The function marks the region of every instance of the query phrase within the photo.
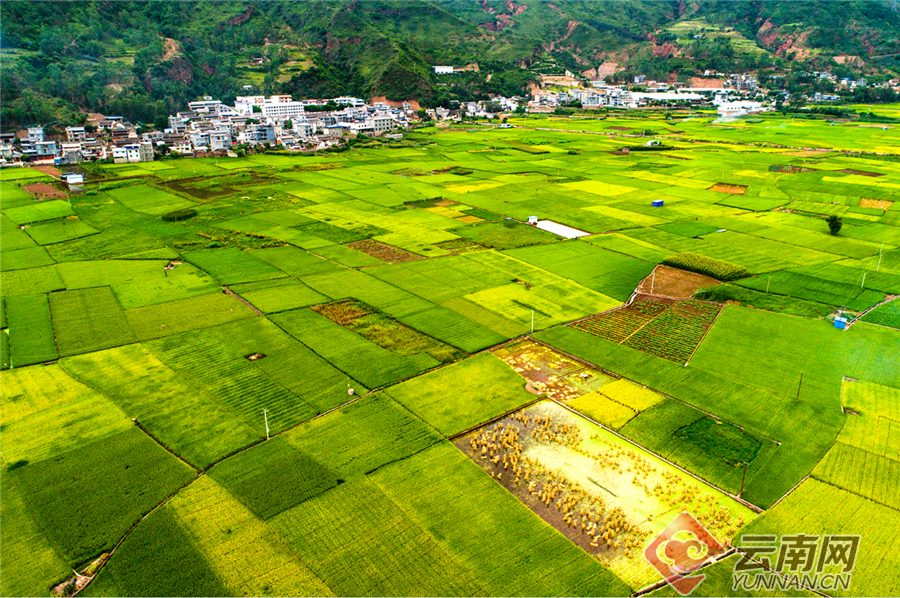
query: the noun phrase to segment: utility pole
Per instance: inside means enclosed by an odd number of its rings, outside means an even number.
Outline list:
[[[655,267],[651,275],[651,295],[653,294],[655,282]]]
[[[766,294],[770,293],[769,292],[769,290],[771,279],[771,275],[769,275],[767,285]]]
[[[266,434],[266,438],[268,441],[270,437],[269,434],[269,429],[267,419],[267,409],[263,409],[264,416],[265,420]]]
[[[877,273],[880,269],[880,264],[882,256],[883,248],[884,243],[883,242],[881,248],[879,252],[879,257],[877,266],[876,271]]]
[[[800,377],[800,381],[798,387],[797,395],[796,399],[799,403],[800,395],[800,391],[802,387],[803,374],[801,371]]]
[[[532,310],[531,319],[531,333],[535,332],[534,331],[534,310]]]
[[[865,279],[867,272],[864,271],[864,273],[862,279],[861,288],[864,288]]]

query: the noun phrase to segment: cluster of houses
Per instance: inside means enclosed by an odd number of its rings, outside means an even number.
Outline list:
[[[201,156],[219,152],[228,153],[235,146],[279,145],[293,150],[313,150],[324,149],[340,142],[344,136],[363,134],[370,136],[393,135],[408,128],[418,106],[410,103],[367,102],[351,97],[296,101],[289,95],[269,96],[238,96],[232,106],[209,97],[189,103],[187,111],[170,116],[166,129],[139,133],[137,127],[121,117],[108,116],[96,121],[96,125],[66,127],[66,141],[45,138],[44,127],[30,127],[21,133],[0,133],[0,164],[24,161],[62,166],[95,159],[112,159],[115,163],[152,161],[161,149],[185,155]],[[321,111],[325,105],[337,105],[337,110]]]
[[[155,142],[165,144],[170,150],[185,154],[192,154],[227,150],[234,145],[280,145],[289,149],[324,149],[338,142],[346,135],[359,135],[379,136],[407,129],[414,108],[407,102],[390,105],[386,102],[367,103],[359,98],[341,97],[324,100],[311,100],[295,101],[288,95],[268,96],[238,96],[232,107],[212,98],[190,103],[186,112],[180,112],[169,117],[169,126],[165,131],[153,133]],[[340,108],[329,112],[309,111],[331,103]]]
[[[47,139],[43,127],[35,126],[16,133],[0,133],[0,164],[25,161],[62,166],[95,159],[110,159],[116,162],[150,162],[161,150],[196,156],[230,152],[234,146],[279,146],[293,150],[319,150],[333,146],[349,135],[392,136],[408,128],[410,122],[417,119],[419,106],[414,102],[365,101],[354,97],[296,100],[289,95],[248,95],[237,97],[232,106],[208,97],[188,104],[188,110],[170,116],[166,129],[139,133],[137,127],[122,117],[106,116],[89,122],[88,126],[70,126],[65,129],[65,138]],[[639,108],[647,106],[712,104],[724,118],[770,110],[756,77],[748,73],[728,75],[708,70],[703,76],[713,77],[718,87],[689,87],[682,83],[648,81],[641,75],[634,77],[632,86],[612,85],[602,80],[588,80],[566,70],[564,75],[542,75],[541,88],[533,91],[531,97],[492,97],[484,101],[462,103],[453,109],[439,107],[426,110],[428,119],[460,121],[464,117],[492,118],[524,108],[531,112],[552,112],[557,108],[577,102],[584,108]],[[840,79],[828,72],[800,73],[833,82],[836,87],[851,89],[867,86],[866,80]],[[434,66],[434,73],[448,75],[462,71],[478,71],[477,62],[462,67]],[[806,99],[815,102],[839,101],[841,96],[818,92]],[[900,92],[900,80],[874,84]]]
[[[0,133],[0,164],[25,160],[38,163],[61,165],[73,164],[88,160],[111,158],[118,162],[128,162],[149,161],[153,159],[154,149],[153,145],[137,135],[135,127],[121,116],[102,117],[90,131],[85,126],[70,126],[65,129],[65,140],[48,139],[45,134],[44,127],[38,126],[29,127],[21,133]]]
[[[707,104],[719,105],[733,99],[743,99],[744,95],[724,88],[671,86],[653,82],[640,92],[622,86],[610,85],[601,81],[595,81],[590,88],[575,87],[559,91],[540,90],[534,93],[534,99],[527,104],[531,112],[548,112],[576,101],[585,109],[609,107],[614,108],[638,108],[663,104],[683,105],[688,104],[694,105]]]

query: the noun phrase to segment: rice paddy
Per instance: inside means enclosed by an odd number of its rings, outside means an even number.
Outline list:
[[[898,508],[897,423],[900,269],[898,131],[769,114],[723,126],[708,115],[614,113],[597,118],[511,117],[512,128],[475,125],[418,128],[389,143],[371,139],[344,152],[307,156],[274,151],[232,159],[174,159],[134,165],[92,165],[83,191],[58,199],[40,193],[46,175],[26,167],[1,170],[0,355],[2,359],[2,594],[122,595],[629,595],[663,581],[643,552],[680,511],[692,512],[720,543],[739,546],[744,533],[853,533],[865,537],[850,595],[897,594],[890,570]],[[731,593],[731,558],[714,564],[699,592]],[[622,152],[632,130],[653,129],[667,150]],[[590,234],[568,240],[527,223],[532,216]],[[828,215],[844,220],[839,235],[828,234]]]

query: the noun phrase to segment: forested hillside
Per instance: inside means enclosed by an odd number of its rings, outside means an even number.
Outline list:
[[[703,1],[695,2],[621,0],[616,2],[509,0],[432,0],[349,2],[120,2],[98,0],[87,2],[5,2],[0,5],[2,60],[2,120],[7,126],[29,122],[77,122],[81,111],[116,113],[141,122],[160,120],[198,96],[210,95],[228,101],[250,84],[256,93],[290,93],[300,97],[387,95],[391,99],[417,99],[429,105],[523,92],[539,72],[552,73],[567,69],[597,78],[643,74],[656,79],[687,79],[708,69],[729,72],[762,69],[786,70],[793,66],[875,77],[896,74],[900,52],[900,15],[889,1],[786,2]],[[461,66],[477,62],[478,69],[439,78],[430,69],[435,63]]]

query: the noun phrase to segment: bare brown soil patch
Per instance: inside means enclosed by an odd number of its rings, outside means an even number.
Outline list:
[[[664,265],[658,265],[652,274],[644,279],[637,288],[638,293],[659,295],[672,298],[690,298],[698,289],[709,286],[716,286],[722,283],[718,280],[699,274]]]
[[[723,88],[724,84],[723,80],[716,78],[711,78],[691,77],[690,82],[692,87],[705,88]]]
[[[175,40],[171,38],[166,38],[164,42],[165,53],[162,59],[163,62],[170,60],[176,57],[181,55],[181,49],[179,43]]]
[[[866,208],[873,208],[878,209],[887,210],[891,208],[894,202],[886,200],[880,200],[868,198],[861,198],[860,202],[859,207]]]
[[[392,263],[412,261],[422,259],[425,257],[372,239],[368,239],[349,243],[347,246],[355,250],[359,251],[383,261]]]
[[[32,169],[36,170],[43,173],[59,178],[61,174],[60,170],[52,166],[46,165],[39,166],[33,166]]]
[[[607,129],[622,131],[629,131],[633,129],[629,127],[614,126],[604,127]]]
[[[36,198],[65,199],[67,196],[65,192],[50,185],[45,183],[34,183],[23,187],[25,190]]]
[[[731,194],[744,195],[747,189],[747,186],[733,184],[717,183],[707,189],[708,190]]]

